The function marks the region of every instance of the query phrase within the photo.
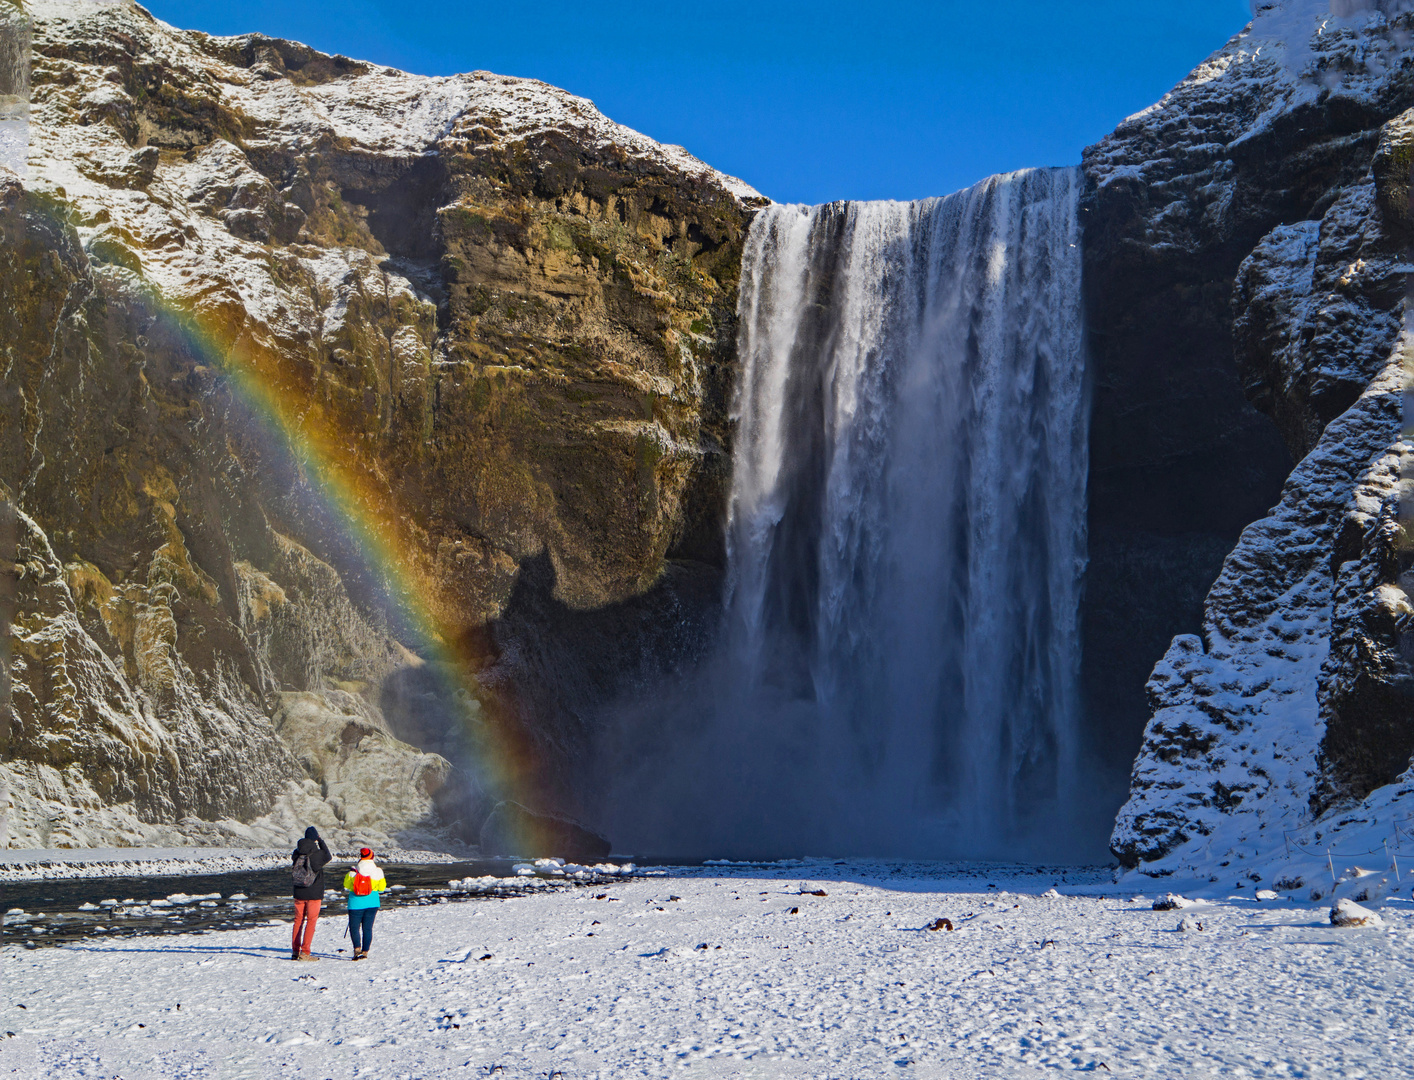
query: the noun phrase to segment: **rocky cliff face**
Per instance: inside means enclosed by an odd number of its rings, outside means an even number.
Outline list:
[[[1252,24],[1155,107],[1129,120],[1085,157],[1093,185],[1090,234],[1092,309],[1101,333],[1099,417],[1112,384],[1147,369],[1159,390],[1196,383],[1192,373],[1175,375],[1154,360],[1166,356],[1212,372],[1208,396],[1141,406],[1143,419],[1161,426],[1137,442],[1188,441],[1184,422],[1198,402],[1215,401],[1214,413],[1245,416],[1233,390],[1239,387],[1297,463],[1270,510],[1255,514],[1228,555],[1191,632],[1177,635],[1148,683],[1150,720],[1111,844],[1124,863],[1158,875],[1260,874],[1253,867],[1291,882],[1302,875],[1280,872],[1291,843],[1341,844],[1342,831],[1370,826],[1372,813],[1353,808],[1374,791],[1383,808],[1414,751],[1407,540],[1399,509],[1410,448],[1400,429],[1407,343],[1403,335],[1409,259],[1414,58],[1406,47],[1414,17],[1383,6],[1342,17],[1297,2],[1265,7]],[[1242,419],[1218,455],[1175,486],[1170,469],[1132,496],[1142,522],[1148,506],[1207,499],[1234,520],[1273,489],[1281,457],[1255,420]],[[1159,351],[1146,351],[1130,320],[1148,311],[1162,314],[1145,332],[1167,340]],[[1138,284],[1127,293],[1110,286],[1117,266]],[[1106,479],[1100,474],[1097,514],[1105,515]]]
[[[533,712],[571,647],[527,657],[526,637],[555,642],[555,620],[591,619],[610,639],[636,619],[634,606],[700,609],[704,590],[691,584],[718,572],[737,264],[756,193],[688,156],[607,121],[590,103],[539,83],[484,74],[421,78],[257,36],[221,40],[168,28],[133,4],[34,2],[30,170],[23,181],[0,170],[0,485],[18,508],[12,677],[14,711],[4,749],[11,846],[120,843],[174,839],[281,840],[298,817],[356,836],[423,841],[450,789],[473,795],[442,815],[484,813],[495,791],[454,773],[477,734],[516,751],[501,778],[553,805],[580,746],[571,708]],[[677,644],[628,640],[649,668]]]

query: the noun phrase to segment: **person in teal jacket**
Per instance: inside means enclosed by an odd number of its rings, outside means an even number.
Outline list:
[[[374,860],[374,852],[369,848],[365,847],[360,850],[360,860],[346,873],[343,884],[347,899],[349,930],[354,948],[353,960],[366,958],[371,944],[373,923],[380,906],[380,893],[386,889],[386,880],[383,872]]]

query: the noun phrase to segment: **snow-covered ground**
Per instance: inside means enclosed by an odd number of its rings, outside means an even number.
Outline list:
[[[1328,925],[1328,906],[1239,896],[1163,913],[1150,908],[1155,895],[1115,897],[1107,872],[817,861],[767,866],[719,865],[512,898],[382,912],[369,961],[350,964],[339,918],[320,923],[317,965],[289,962],[287,923],[234,932],[87,942],[62,948],[3,950],[4,988],[0,1076],[41,1077],[549,1077],[1038,1077],[1069,1070],[1164,1078],[1392,1076],[1409,1072],[1414,1021],[1414,918],[1406,900],[1386,903],[1382,928],[1338,929]],[[941,917],[955,929],[926,929]]]

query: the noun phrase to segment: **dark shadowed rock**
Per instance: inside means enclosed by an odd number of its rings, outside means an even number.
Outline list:
[[[535,812],[516,802],[507,800],[498,803],[482,827],[480,837],[482,856],[514,856],[540,858],[562,858],[576,862],[597,862],[609,857],[611,846],[609,840],[578,822],[566,817]]]

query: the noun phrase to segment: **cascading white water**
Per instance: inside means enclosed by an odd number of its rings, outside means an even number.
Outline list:
[[[1078,218],[1079,170],[1031,170],[992,178],[953,196],[925,201],[768,207],[753,222],[743,262],[737,428],[728,532],[729,576],[722,654],[686,712],[693,737],[655,771],[670,782],[648,784],[654,825],[639,843],[671,850],[997,856],[1055,854],[1065,833],[1077,762],[1078,602],[1085,549],[1086,407]]]

